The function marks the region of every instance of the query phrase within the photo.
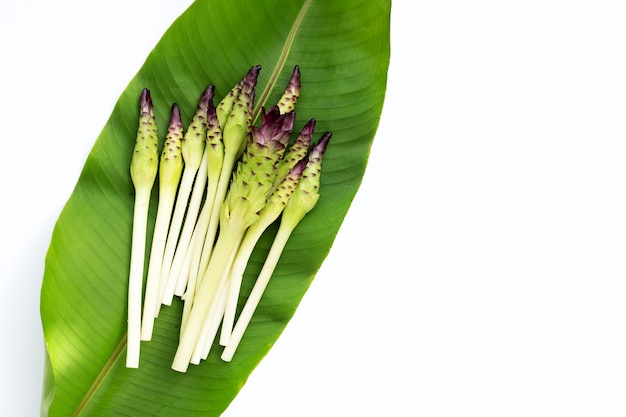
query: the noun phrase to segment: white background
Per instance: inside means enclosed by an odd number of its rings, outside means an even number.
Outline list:
[[[330,254],[285,333],[256,370],[224,416],[482,416],[626,416],[626,28],[623,1],[396,1],[392,13],[392,50],[387,99],[365,177]],[[72,191],[86,157],[119,96],[167,27],[190,4],[190,0],[112,0],[105,2],[22,0],[2,0],[0,7],[0,81],[1,281],[0,408],[6,416],[36,416],[39,408],[43,359],[43,344],[38,309],[43,262],[55,220]]]

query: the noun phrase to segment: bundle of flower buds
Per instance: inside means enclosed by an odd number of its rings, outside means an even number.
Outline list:
[[[177,104],[172,105],[170,122],[159,159],[158,136],[149,90],[141,91],[139,125],[134,152],[131,161],[131,176],[135,189],[135,199],[129,285],[127,367],[138,368],[141,340],[151,340],[154,323],[162,305],[171,305],[174,296],[179,296],[183,302],[179,344],[172,365],[173,370],[185,372],[190,364],[198,364],[207,357],[220,328],[219,342],[224,348],[222,359],[230,362],[272,275],[289,236],[303,217],[316,205],[319,195],[321,164],[331,133],[325,132],[316,144],[311,145],[316,119],[311,119],[291,141],[296,104],[300,91],[300,73],[297,65],[282,96],[276,105],[262,110],[260,127],[252,125],[256,82],[261,66],[254,66],[215,107],[213,100],[214,85],[208,86],[202,94],[193,117],[185,132]],[[278,230],[264,264],[238,318],[236,312],[244,271],[255,246],[265,230],[279,220]],[[149,200],[158,173],[158,204],[146,277],[144,270]]]

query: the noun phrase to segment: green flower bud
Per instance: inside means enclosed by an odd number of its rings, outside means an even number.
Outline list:
[[[156,122],[153,112],[153,106],[149,90],[143,89],[140,96],[140,112],[138,130],[133,154],[131,159],[130,170],[132,180],[135,188],[148,187],[152,187],[157,174],[159,158],[158,153],[158,138]]]

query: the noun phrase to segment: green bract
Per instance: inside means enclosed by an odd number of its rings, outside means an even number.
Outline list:
[[[147,187],[151,189],[155,180],[157,172],[159,160],[158,155],[158,139],[156,121],[153,112],[153,106],[150,95],[149,90],[143,89],[141,94],[139,124],[137,130],[137,135],[130,165],[130,175],[136,190]]]

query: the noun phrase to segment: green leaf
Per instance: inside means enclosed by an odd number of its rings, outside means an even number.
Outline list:
[[[42,416],[220,416],[283,331],[329,251],[362,178],[383,105],[389,57],[390,0],[345,0],[239,1],[197,0],[167,31],[119,99],[87,159],[75,189],[59,217],[46,258],[44,279],[41,294],[41,314],[47,351]],[[326,131],[334,132],[324,159],[320,202],[300,223],[291,237],[266,292],[232,362],[221,362],[217,345],[207,360],[183,374],[169,368],[177,345],[181,306],[179,301],[163,309],[156,321],[153,341],[143,342],[139,369],[125,369],[126,306],[134,192],[129,173],[129,163],[137,128],[138,95],[143,87],[150,88],[162,142],[172,103],[178,103],[185,123],[189,122],[201,93],[208,84],[216,85],[215,97],[219,101],[252,65],[262,65],[256,92],[257,115],[262,105],[269,107],[278,100],[295,64],[302,71],[302,92],[296,107],[296,132],[312,117],[317,120],[314,142]],[[276,227],[271,227],[259,242],[243,279],[242,302],[250,289],[271,243]],[[157,195],[154,191],[150,214],[154,222]]]

